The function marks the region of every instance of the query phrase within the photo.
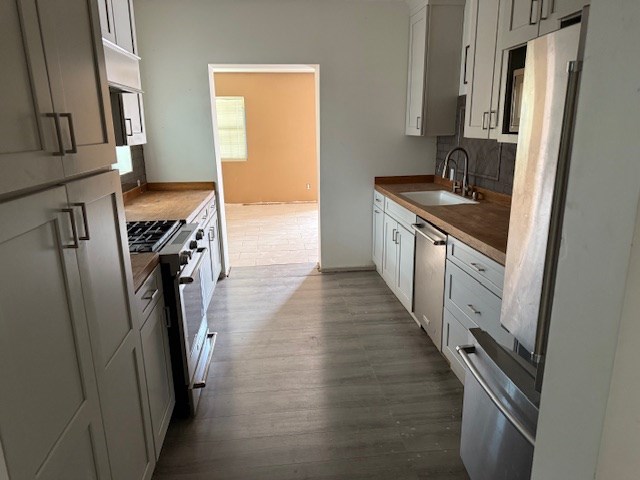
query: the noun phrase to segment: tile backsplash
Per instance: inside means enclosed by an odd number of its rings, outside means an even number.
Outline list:
[[[457,146],[463,146],[469,153],[469,178],[471,184],[497,192],[512,195],[516,150],[516,144],[500,143],[494,140],[463,138],[466,96],[459,96],[456,120],[456,134],[451,136],[437,136],[436,174],[441,174],[443,163],[448,151]],[[456,161],[458,168],[458,180],[462,179],[463,165],[463,155],[456,153],[451,157]]]
[[[144,156],[143,147],[142,145],[130,146],[133,171],[120,176],[121,183],[123,192],[130,190],[138,185],[139,180],[141,184],[146,182],[146,174]]]

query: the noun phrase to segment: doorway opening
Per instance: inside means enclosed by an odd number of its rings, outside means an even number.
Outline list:
[[[318,265],[320,260],[319,183],[319,70],[317,65],[235,65],[209,65],[209,77],[211,88],[211,103],[216,159],[217,187],[222,214],[220,220],[226,273],[232,267],[286,264],[296,263]]]

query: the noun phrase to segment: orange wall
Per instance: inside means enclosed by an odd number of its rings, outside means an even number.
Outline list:
[[[317,200],[316,125],[315,96],[315,80],[313,73],[215,73],[216,96],[245,96],[248,160],[244,162],[223,162],[222,167],[226,203],[239,203],[310,201]],[[306,187],[307,182],[311,187],[309,191]]]

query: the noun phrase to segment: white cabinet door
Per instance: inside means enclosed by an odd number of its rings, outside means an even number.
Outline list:
[[[373,234],[372,243],[373,251],[372,258],[378,272],[382,272],[384,232],[384,215],[381,209],[374,205],[372,212]]]
[[[470,138],[488,138],[491,118],[491,100],[494,77],[494,64],[496,52],[498,23],[499,0],[471,0],[469,21],[471,33],[471,37],[467,61],[467,76],[468,82],[466,103],[464,136]]]
[[[590,3],[588,0],[541,0],[541,15],[539,35],[543,35],[560,29],[562,19],[580,12],[584,6]]]
[[[64,175],[61,158],[55,154],[58,150],[54,118],[48,116],[54,112],[50,91],[36,5],[30,0],[0,1],[0,20],[2,18],[0,58],[0,103],[2,110],[0,121],[0,194],[18,190],[62,179]]]
[[[152,428],[154,440],[156,460],[159,456],[167,430],[175,402],[168,338],[164,305],[164,301],[160,299],[149,315],[140,332],[147,387]]]
[[[382,276],[388,285],[393,289],[395,289],[396,276],[397,272],[397,263],[398,259],[397,254],[398,253],[396,239],[398,226],[396,220],[384,213],[383,228],[384,239],[383,242],[383,253]]]
[[[122,93],[122,107],[124,116],[125,128],[126,144],[130,146],[143,144],[147,143],[144,116],[143,99],[142,94],[134,93]]]
[[[398,224],[397,242],[398,246],[398,258],[396,288],[396,294],[401,302],[407,310],[412,311],[413,301],[414,273],[415,241],[414,235],[403,226]]]
[[[54,109],[59,115],[60,130],[64,153],[62,158],[65,176],[70,176],[91,171],[115,163],[113,124],[105,68],[105,62],[98,16],[98,3],[94,0],[38,1],[39,17]]]
[[[427,26],[427,8],[426,6],[410,17],[409,61],[407,95],[406,120],[405,131],[406,135],[422,135],[425,62]]]
[[[116,42],[115,29],[113,11],[113,7],[112,0],[98,0],[98,6],[102,37],[114,43]]]
[[[115,29],[115,43],[125,50],[133,54],[137,54],[137,49],[135,33],[135,23],[133,13],[133,9],[132,0],[111,0],[113,9],[113,21]]]
[[[2,386],[0,416],[4,459],[0,461],[0,478],[5,468],[11,479],[110,479],[109,466],[87,325],[75,249],[66,247],[73,244],[70,213],[60,213],[68,204],[64,187],[58,187],[15,200],[0,204],[0,262],[6,274],[0,277],[0,382]]]
[[[155,458],[143,364],[139,320],[132,310],[134,296],[120,181],[117,171],[111,171],[66,184],[69,203],[74,207],[80,242],[78,250],[79,268],[86,313],[90,332],[95,369],[112,474],[114,479],[137,480],[150,478],[155,464]]]
[[[500,3],[500,15],[499,48],[503,50],[509,49],[524,44],[538,36],[540,9],[540,0],[502,0]]]

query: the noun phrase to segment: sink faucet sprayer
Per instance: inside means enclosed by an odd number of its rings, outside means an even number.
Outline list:
[[[464,157],[464,163],[462,185],[462,196],[466,196],[470,189],[469,184],[468,165],[469,157],[468,152],[463,147],[457,146],[450,150],[447,154],[444,161],[442,175],[443,178],[447,178],[447,171],[449,167],[450,162],[452,162],[456,165],[455,172],[457,176],[457,163],[450,158],[453,153],[457,152],[461,152]],[[453,188],[455,193],[456,187],[455,176],[454,178],[454,184]]]

